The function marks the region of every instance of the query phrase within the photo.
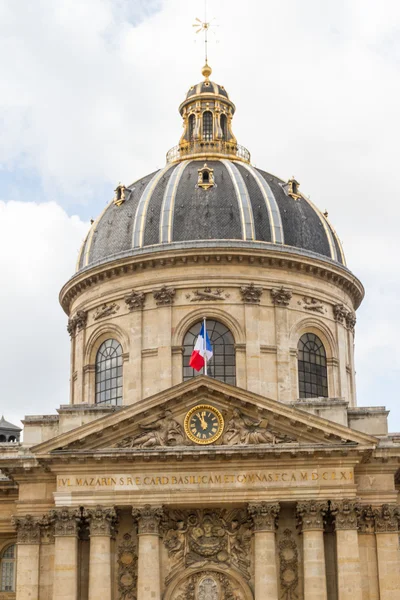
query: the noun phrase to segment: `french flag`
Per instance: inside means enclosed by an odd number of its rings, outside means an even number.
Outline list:
[[[209,361],[213,355],[213,352],[210,340],[208,336],[204,320],[199,334],[197,338],[196,343],[189,362],[189,366],[198,371],[199,371],[204,367],[205,374],[207,374],[207,361]]]

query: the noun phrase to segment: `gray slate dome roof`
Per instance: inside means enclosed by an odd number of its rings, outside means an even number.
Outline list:
[[[236,247],[279,248],[311,256],[317,255],[338,263],[345,264],[344,255],[339,241],[327,218],[303,195],[291,196],[287,183],[277,177],[243,162],[224,159],[212,159],[207,161],[207,165],[213,172],[215,185],[206,190],[198,185],[199,172],[206,163],[198,159],[169,164],[164,168],[142,178],[125,189],[125,198],[119,206],[111,202],[92,226],[81,250],[77,267],[77,271],[126,256],[174,247]]]
[[[216,83],[209,80],[206,80],[191,87],[188,92],[185,99],[187,99],[200,94],[215,94],[223,96],[228,99],[229,97],[227,92],[224,87]]]

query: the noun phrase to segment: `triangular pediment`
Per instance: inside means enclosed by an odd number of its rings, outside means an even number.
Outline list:
[[[185,451],[226,447],[246,449],[279,448],[288,450],[306,446],[331,447],[344,446],[373,447],[378,443],[376,438],[284,404],[204,376],[200,376],[148,398],[136,404],[124,407],[112,414],[93,421],[36,446],[31,451],[38,457],[76,452],[97,453],[109,449],[114,452],[133,453],[156,450],[169,451],[179,448]],[[214,442],[208,443],[211,438],[217,436]],[[188,421],[188,414],[193,416]]]

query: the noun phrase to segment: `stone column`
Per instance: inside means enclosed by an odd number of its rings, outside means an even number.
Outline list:
[[[277,395],[277,399],[284,402],[292,400],[295,396],[295,391],[291,390],[290,363],[290,345],[289,336],[288,313],[287,306],[288,308],[292,294],[291,290],[283,288],[277,289],[271,289],[271,295],[272,301],[275,306],[275,335],[277,351],[277,376],[278,382]]]
[[[112,595],[111,572],[111,539],[117,519],[117,515],[114,508],[105,508],[98,505],[95,509],[86,509],[83,516],[89,521],[90,541],[89,570],[89,591],[88,596],[89,600],[97,600],[101,598],[104,600],[111,600]]]
[[[79,510],[64,507],[50,512],[55,522],[54,530],[55,540],[54,570],[53,591],[53,600],[78,600],[78,535],[81,522],[81,515]]]
[[[149,505],[145,505],[142,509],[133,509],[132,514],[134,518],[138,523],[138,536],[139,540],[138,549],[138,571],[137,594],[137,600],[161,600],[161,588],[159,526],[163,511],[161,507],[153,507]]]
[[[254,580],[255,600],[278,600],[278,578],[276,560],[276,547],[275,534],[277,517],[280,511],[280,507],[279,503],[272,503],[263,502],[256,504],[249,504],[248,511],[253,520],[254,544]]]
[[[50,515],[46,514],[40,520],[41,537],[40,554],[40,569],[39,592],[40,600],[52,600],[53,594],[54,553],[54,546],[55,542],[54,533],[54,520]]]
[[[301,502],[297,504],[297,513],[301,520],[303,541],[304,583],[304,600],[327,600],[327,589],[325,559],[324,542],[324,516],[328,509],[328,503],[312,500],[307,502]]]
[[[13,523],[17,530],[17,542],[18,546],[17,555],[17,567],[16,596],[18,600],[39,600],[39,567],[40,545],[40,530],[39,521],[29,514],[22,517],[14,517]]]
[[[385,504],[379,509],[374,510],[377,554],[380,600],[395,600],[399,598],[400,588],[400,568],[399,545],[398,520],[400,515],[400,508],[396,505],[391,505]]]
[[[360,563],[361,574],[362,596],[363,600],[380,600],[378,576],[377,553],[376,547],[374,514],[371,506],[363,507],[358,519],[359,535],[358,539],[359,541]]]
[[[361,507],[357,502],[348,500],[332,501],[331,506],[332,513],[335,517],[335,526],[337,551],[338,585],[338,600],[362,600],[361,577],[359,553],[357,516],[360,513]]]

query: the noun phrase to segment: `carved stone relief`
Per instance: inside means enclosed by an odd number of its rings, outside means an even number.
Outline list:
[[[375,533],[375,519],[374,512],[371,506],[363,507],[358,517],[358,528],[360,533],[371,534]]]
[[[35,518],[32,515],[28,514],[22,517],[13,517],[12,522],[13,526],[17,529],[17,536],[18,544],[40,544],[40,527],[39,520]]]
[[[248,285],[240,287],[240,292],[244,303],[259,304],[263,292],[262,287],[256,287],[253,282]]]
[[[78,310],[74,316],[69,318],[67,326],[67,330],[71,337],[77,332],[85,328],[87,321],[88,316],[87,311],[82,310]]]
[[[346,316],[346,324],[348,329],[354,334],[356,322],[356,314],[350,311]]]
[[[153,291],[153,295],[156,301],[157,306],[169,305],[173,304],[175,298],[176,292],[175,288],[168,288],[164,286],[159,290]]]
[[[164,516],[164,510],[160,507],[154,507],[148,504],[147,504],[142,508],[138,509],[133,507],[132,514],[133,518],[137,521],[138,525],[138,534],[158,534],[161,520]]]
[[[97,320],[111,316],[115,314],[119,311],[120,307],[117,303],[113,302],[115,303],[110,304],[104,303],[101,307],[97,307],[96,311],[93,316],[93,320],[97,321]]]
[[[347,308],[342,304],[338,304],[333,306],[333,310],[334,316],[336,321],[343,324],[345,322],[348,329],[353,333],[354,333],[356,321],[356,314]]]
[[[375,529],[376,533],[398,532],[399,525],[400,509],[398,505],[393,505],[385,504],[379,509],[375,509],[373,512],[375,520]]]
[[[119,600],[136,600],[137,578],[137,548],[130,533],[126,533],[123,538],[117,549],[118,579],[118,584]]]
[[[126,437],[116,444],[116,447],[125,448],[148,448],[160,446],[173,446],[182,445],[184,440],[184,432],[182,427],[172,416],[172,411],[166,410],[154,421],[147,424],[140,424],[141,432],[133,436]]]
[[[313,312],[323,314],[327,312],[327,310],[323,303],[316,299],[317,298],[309,297],[303,297],[302,301],[298,301],[298,304],[302,306],[306,311]]]
[[[163,539],[164,544],[168,551],[170,566],[167,582],[183,567],[198,567],[211,563],[234,568],[247,578],[249,578],[251,531],[251,522],[245,510],[241,509],[227,509],[205,510],[199,509],[190,511],[180,510],[170,510],[167,514],[162,526],[164,532]]]
[[[224,293],[224,290],[220,288],[213,290],[209,287],[207,287],[202,290],[194,290],[192,294],[186,294],[186,298],[191,300],[189,302],[206,301],[217,301],[224,300],[229,297],[229,293]]]
[[[350,530],[358,528],[358,516],[361,512],[361,505],[357,501],[345,500],[340,501],[332,501],[330,506],[332,515],[335,517],[335,530]]]
[[[234,409],[231,419],[227,423],[223,437],[223,445],[235,445],[270,444],[284,443],[294,440],[284,435],[279,435],[271,431],[268,427],[268,421],[264,421],[264,425],[262,419],[256,419],[244,414],[238,409]]]
[[[145,294],[142,292],[137,292],[133,290],[129,293],[129,294],[125,296],[125,302],[128,306],[129,310],[131,311],[139,309],[143,309],[145,302]]]
[[[300,520],[300,522],[303,531],[308,530],[323,530],[324,526],[324,516],[328,510],[328,502],[320,502],[313,500],[302,502],[297,503],[297,514]]]
[[[243,592],[233,580],[233,579],[224,573],[207,570],[189,576],[187,580],[179,586],[174,595],[174,600],[244,600],[244,596]]]
[[[70,509],[66,507],[50,511],[50,516],[54,521],[54,532],[56,536],[73,536],[78,535],[82,522],[81,517],[82,517],[80,509]]]
[[[283,533],[284,538],[278,543],[280,568],[280,580],[282,595],[279,597],[283,600],[295,600],[298,598],[297,589],[299,581],[299,577],[298,573],[299,569],[299,563],[297,546],[294,540],[290,529],[286,529]]]
[[[278,289],[276,288],[271,289],[271,295],[273,304],[279,306],[288,306],[292,297],[292,291],[286,288],[282,287]]]
[[[248,505],[248,513],[253,522],[254,531],[276,531],[277,520],[280,510],[280,504],[277,502],[261,502],[259,503],[252,503]]]
[[[91,537],[96,536],[110,536],[114,535],[116,523],[117,523],[117,513],[113,507],[107,508],[98,505],[97,507],[83,510],[83,516],[89,524],[90,534]]]

